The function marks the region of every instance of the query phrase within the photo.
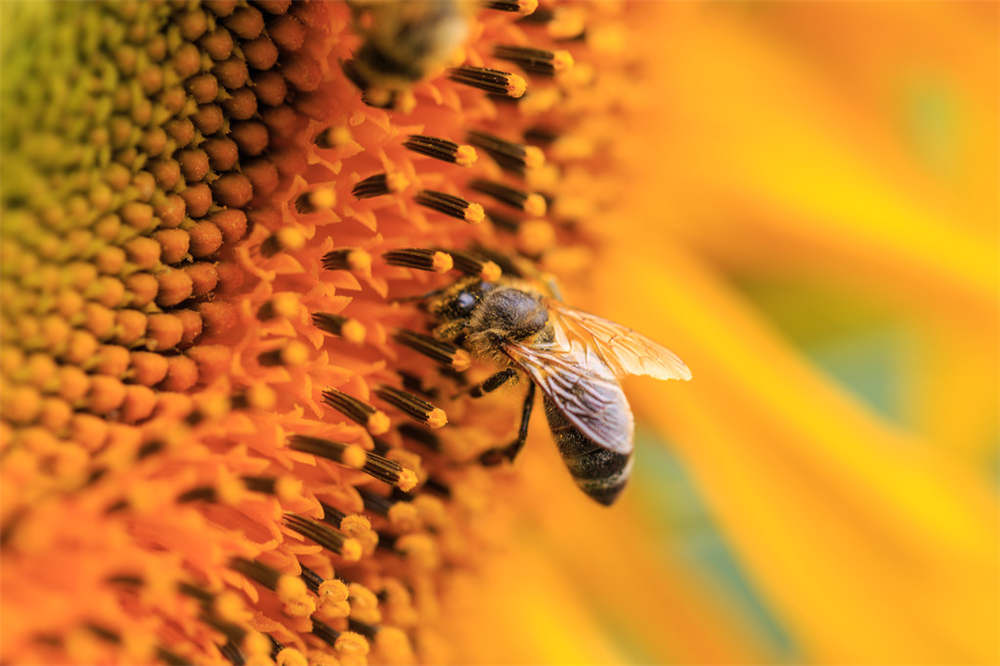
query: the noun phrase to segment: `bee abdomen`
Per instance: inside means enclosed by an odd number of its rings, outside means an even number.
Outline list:
[[[631,455],[620,454],[597,445],[572,424],[552,401],[547,396],[544,401],[547,420],[560,453],[569,471],[578,487],[594,500],[604,505],[611,505],[617,498],[623,489],[630,475],[632,464]]]

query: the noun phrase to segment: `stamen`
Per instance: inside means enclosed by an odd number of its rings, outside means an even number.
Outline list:
[[[360,469],[366,464],[367,454],[361,447],[342,443],[327,439],[297,434],[288,437],[288,445],[291,449],[325,458],[356,469]]]
[[[474,148],[468,145],[460,145],[454,142],[440,138],[413,134],[402,145],[412,151],[438,159],[446,162],[455,163],[461,166],[470,166],[477,161],[478,156]]]
[[[301,231],[293,227],[284,227],[273,234],[263,241],[260,247],[261,254],[265,257],[269,258],[282,251],[296,251],[302,249],[305,245],[306,239]]]
[[[301,571],[300,576],[307,586],[313,593],[317,593],[319,587],[325,580],[318,574],[304,565],[300,565]]]
[[[521,224],[521,220],[496,208],[488,208],[486,211],[486,216],[494,226],[503,231],[510,233],[515,233]]]
[[[390,425],[389,420],[385,413],[355,398],[333,388],[323,391],[323,398],[325,402],[351,420],[366,427],[370,434],[377,435],[385,433]]]
[[[325,149],[337,148],[347,144],[352,138],[350,132],[347,127],[341,126],[331,126],[318,133],[313,140],[314,144],[320,148]]]
[[[470,202],[462,198],[444,193],[430,190],[423,190],[413,197],[418,204],[438,211],[442,213],[473,224],[480,223],[484,218],[484,211],[480,204]]]
[[[488,68],[467,66],[460,66],[449,71],[449,78],[453,81],[495,94],[508,96],[515,99],[523,96],[527,88],[524,78],[516,74]]]
[[[260,353],[257,358],[259,363],[263,366],[283,366],[290,367],[302,365],[309,359],[309,351],[307,346],[303,343],[296,340],[291,340],[285,346],[268,351]]]
[[[425,387],[421,377],[406,370],[400,370],[395,371],[401,380],[401,384],[404,389],[427,397],[431,399],[436,399],[439,393],[437,388],[433,387]],[[382,441],[378,441],[375,446],[375,450],[380,453],[387,451],[390,447]]]
[[[285,513],[285,523],[289,528],[329,550],[340,555],[347,561],[353,562],[359,560],[362,554],[362,549],[360,544],[356,539],[348,537],[333,529],[315,520],[290,513]]]
[[[380,173],[368,177],[358,182],[352,190],[352,194],[359,199],[371,198],[391,193],[397,193],[403,190],[410,184],[406,177],[399,173],[385,174],[387,173]]]
[[[418,480],[416,474],[411,470],[403,467],[400,463],[373,452],[366,452],[366,460],[362,470],[377,479],[404,491],[408,491],[415,487]]]
[[[489,0],[483,5],[487,8],[502,11],[517,13],[527,16],[533,13],[538,7],[538,0]]]
[[[340,336],[349,342],[356,344],[361,344],[365,341],[366,331],[365,326],[355,319],[342,316],[330,313],[320,313],[312,313],[312,322],[318,328],[332,335]]]
[[[418,510],[409,502],[379,495],[363,488],[357,488],[361,496],[366,510],[387,518],[391,526],[401,532],[411,532],[419,529],[420,525]]]
[[[265,321],[279,317],[284,318],[291,318],[298,312],[299,304],[299,299],[294,293],[288,292],[284,292],[276,294],[262,305],[257,312],[257,318],[262,321]]]
[[[245,666],[246,660],[239,649],[232,640],[228,640],[225,644],[219,647],[220,653],[231,663],[235,666]]]
[[[497,264],[492,261],[480,259],[470,254],[456,251],[449,252],[454,260],[455,268],[467,275],[479,277],[482,281],[491,282],[498,280],[502,274],[501,268]]]
[[[302,482],[294,477],[288,476],[277,477],[244,475],[241,479],[249,491],[273,495],[286,502],[292,501],[302,496]]]
[[[280,600],[284,603],[284,612],[294,617],[302,617],[307,616],[315,610],[315,603],[307,593],[307,585],[301,578],[283,573],[259,561],[236,557],[230,560],[230,567],[251,579],[275,592]]]
[[[185,503],[195,501],[217,502],[217,492],[215,486],[198,486],[178,495],[175,501],[179,503]]]
[[[448,366],[458,371],[465,371],[471,364],[471,358],[467,352],[448,342],[441,341],[429,336],[406,329],[398,329],[393,338],[398,342],[437,362]]]
[[[370,270],[371,266],[371,257],[369,253],[363,250],[355,248],[345,248],[338,250],[333,250],[324,255],[322,260],[324,268],[328,270],[349,270],[353,272],[366,272]]]
[[[526,169],[536,169],[544,165],[545,161],[544,153],[537,146],[529,146],[509,141],[490,133],[479,131],[470,131],[467,136],[469,143],[486,151],[491,157],[502,169],[522,176]]]
[[[553,76],[557,72],[566,70],[573,65],[572,55],[567,51],[563,50],[553,51],[510,45],[496,45],[492,54],[497,58],[515,63],[527,72],[549,76]]]
[[[332,209],[336,202],[336,195],[334,189],[327,187],[319,187],[319,188],[301,195],[295,200],[295,209],[301,214],[308,214]]]
[[[382,255],[384,260],[390,265],[399,266],[420,270],[442,273],[452,269],[454,264],[452,257],[445,252],[431,249],[413,248],[388,251]]]
[[[261,562],[240,557],[233,557],[229,563],[230,567],[243,575],[272,590],[276,589],[279,580],[282,575],[281,572]]]
[[[405,423],[400,425],[397,429],[401,436],[415,441],[431,449],[436,451],[440,449],[441,443],[437,435],[425,428],[411,424]]]
[[[470,188],[488,195],[499,202],[523,211],[528,214],[537,217],[541,217],[545,215],[547,207],[544,197],[537,193],[531,193],[496,182],[483,179],[475,179],[467,184]]]
[[[347,516],[347,514],[329,505],[322,501],[320,501],[320,505],[324,513],[322,520],[337,529],[341,529],[341,523]]]
[[[538,145],[547,146],[553,143],[559,138],[559,134],[554,130],[550,128],[542,126],[535,126],[523,131],[524,140],[530,143]]]
[[[416,420],[433,428],[440,428],[447,424],[447,416],[443,410],[425,401],[414,395],[387,385],[384,385],[374,391],[378,397],[401,410]]]

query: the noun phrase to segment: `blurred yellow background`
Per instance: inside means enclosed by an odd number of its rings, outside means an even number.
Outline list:
[[[760,3],[639,3],[630,20],[640,31],[629,44],[642,64],[636,79],[646,109],[642,123],[623,127],[618,151],[634,169],[615,215],[604,220],[609,245],[588,292],[571,295],[571,302],[634,327],[673,348],[695,373],[691,384],[635,379],[626,385],[638,420],[636,469],[622,500],[610,511],[584,501],[564,470],[540,418],[517,465],[526,503],[511,507],[518,542],[472,580],[457,579],[462,603],[451,610],[468,638],[458,657],[485,663],[680,663],[982,664],[998,662],[998,308],[998,4],[989,2],[768,2]]]

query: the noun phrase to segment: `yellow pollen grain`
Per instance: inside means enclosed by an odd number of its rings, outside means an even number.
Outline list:
[[[247,388],[246,393],[246,401],[249,406],[256,409],[269,410],[275,406],[277,397],[275,391],[269,386],[262,383],[258,383]]]
[[[364,250],[356,249],[350,252],[347,257],[347,263],[351,271],[358,272],[367,274],[371,271],[372,259],[370,254]]]
[[[434,542],[427,534],[409,534],[399,538],[396,544],[396,549],[406,554],[407,559],[420,569],[428,570],[436,568],[439,563],[439,556]]]
[[[468,369],[471,365],[471,356],[464,350],[459,349],[455,352],[450,365],[455,371],[462,372]]]
[[[414,471],[404,468],[400,474],[396,486],[402,491],[407,492],[413,489],[418,484],[418,476]]]
[[[409,186],[409,180],[404,174],[397,172],[387,174],[386,179],[387,187],[392,192],[401,192]]]
[[[524,203],[524,211],[529,215],[536,217],[540,217],[544,216],[547,210],[547,205],[545,199],[540,194],[532,193],[527,196]]]
[[[274,237],[278,244],[283,250],[290,251],[296,251],[302,249],[305,245],[306,240],[302,232],[297,229],[290,227],[285,227],[276,232]]]
[[[326,604],[330,603],[334,604],[341,603],[347,600],[350,593],[348,586],[343,581],[336,579],[329,579],[323,581],[319,586],[317,592],[321,604]]]
[[[585,18],[581,9],[575,7],[571,8],[561,7],[555,10],[553,20],[548,23],[547,28],[549,35],[555,39],[569,39],[581,34],[585,28]]]
[[[294,293],[288,292],[283,292],[273,296],[271,300],[271,306],[275,314],[280,317],[287,318],[291,318],[298,312],[299,306],[299,299]]]
[[[248,611],[239,595],[231,591],[224,591],[216,596],[213,602],[212,607],[214,612],[221,620],[232,623],[243,622],[252,617],[252,613]]]
[[[527,117],[544,113],[556,107],[561,100],[561,94],[559,90],[553,87],[534,90],[519,103],[518,107]],[[572,71],[579,69],[579,67],[575,67]]]
[[[360,446],[354,445],[349,445],[344,451],[341,457],[344,465],[357,469],[361,469],[364,465],[367,459],[367,453]]]
[[[275,658],[275,662],[277,666],[308,666],[308,660],[302,652],[294,648],[286,647],[279,651]]]
[[[463,166],[470,166],[474,164],[478,161],[478,154],[476,150],[472,145],[462,144],[457,149],[455,155],[455,160],[458,165]]]
[[[535,12],[538,7],[538,0],[518,0],[518,12],[526,16]]]
[[[340,521],[340,529],[349,536],[358,537],[362,534],[371,530],[371,523],[368,518],[360,514],[348,514]]]
[[[369,433],[373,435],[381,435],[388,431],[391,424],[389,417],[384,412],[377,410],[370,415],[367,419],[366,427]]]
[[[476,203],[472,203],[464,210],[464,217],[465,221],[471,224],[480,224],[485,218],[485,211],[481,204]]]
[[[347,320],[341,327],[341,337],[347,341],[353,344],[359,345],[364,343],[366,336],[366,330],[364,325],[357,320],[352,318]]]
[[[417,103],[415,95],[410,90],[406,90],[398,94],[396,105],[396,109],[403,114],[410,114],[415,108]]]
[[[281,350],[281,359],[283,364],[287,366],[298,366],[304,364],[309,358],[309,351],[306,345],[300,341],[292,340]]]
[[[303,499],[303,481],[291,476],[282,476],[277,479],[275,486],[275,493],[280,501],[287,504],[298,501]]]
[[[382,661],[395,664],[411,663],[414,659],[411,645],[405,632],[395,627],[382,627],[375,636],[375,649]]]
[[[429,412],[427,416],[427,425],[432,428],[436,429],[442,427],[448,423],[447,414],[440,408],[435,408]]]
[[[454,261],[452,256],[444,252],[438,251],[432,255],[432,268],[434,272],[443,273],[449,271],[454,267]]]
[[[309,196],[309,203],[314,209],[321,210],[329,210],[336,204],[336,195],[334,189],[327,187],[321,187],[312,191]]]
[[[527,169],[540,169],[545,163],[545,156],[543,151],[537,146],[526,146],[524,152],[524,161]]]
[[[347,562],[355,562],[359,561],[363,553],[363,549],[360,542],[354,538],[345,539],[341,547],[341,557]]]
[[[519,249],[526,254],[531,255],[539,254],[553,246],[556,240],[555,231],[552,225],[545,220],[528,220],[520,225],[517,234],[517,240]]]
[[[502,274],[502,269],[494,262],[488,261],[484,263],[479,275],[482,280],[489,282],[498,280]]]
[[[352,136],[348,127],[344,126],[338,126],[331,129],[328,133],[328,139],[334,147],[340,147],[346,145],[352,141]]]
[[[255,630],[251,630],[247,632],[242,643],[242,647],[245,654],[249,656],[254,655],[269,655],[271,648],[270,639],[264,634]]]
[[[215,485],[216,499],[224,505],[234,506],[238,504],[246,494],[246,488],[242,481],[236,478],[226,478],[218,481]]]
[[[401,501],[391,506],[388,512],[388,518],[392,526],[398,530],[405,532],[409,532],[414,531],[420,527],[420,521],[417,509],[410,502]]]
[[[574,60],[571,54],[565,50],[558,50],[553,53],[553,57],[552,64],[556,72],[566,71],[574,65]]]
[[[510,74],[507,81],[506,86],[507,93],[510,97],[519,98],[524,95],[527,89],[527,83],[525,79],[519,75],[515,74]]]
[[[366,639],[358,633],[347,631],[340,634],[335,642],[334,649],[342,656],[363,656],[368,654],[370,648]]]

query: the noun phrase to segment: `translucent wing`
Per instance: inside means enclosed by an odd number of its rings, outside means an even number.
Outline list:
[[[659,379],[671,379],[690,380],[693,375],[681,359],[668,349],[631,329],[592,314],[573,309],[558,301],[546,300],[556,333],[558,346],[566,347],[575,356],[596,356],[618,376],[629,375],[647,375]]]
[[[597,358],[565,349],[533,346],[519,343],[507,343],[505,352],[524,370],[544,393],[583,434],[597,445],[620,454],[628,454],[633,448],[633,417],[625,396],[613,373]]]

